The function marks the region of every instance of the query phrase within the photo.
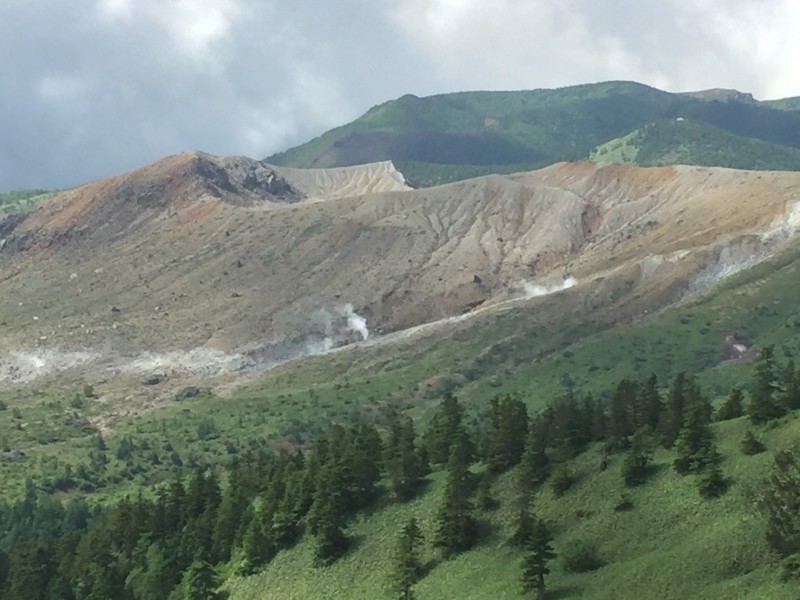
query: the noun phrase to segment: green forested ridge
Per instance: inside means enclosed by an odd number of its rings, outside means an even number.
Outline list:
[[[625,159],[636,164],[661,164],[657,159],[667,160],[674,154],[690,164],[793,170],[797,168],[796,148],[800,148],[800,112],[793,110],[795,99],[765,102],[709,99],[694,95],[668,93],[634,82],[608,82],[555,89],[506,92],[464,92],[420,98],[408,95],[375,107],[353,122],[329,131],[305,144],[267,158],[275,164],[302,167],[340,166],[391,159],[413,184],[430,185],[491,173],[528,170],[561,161],[586,160],[596,147],[631,134],[650,123],[680,119],[695,124],[684,140],[676,131],[668,146],[666,138],[656,145],[656,154],[643,163],[629,152]]]
[[[0,597],[17,600],[187,598],[327,598],[346,588],[345,597],[443,597],[465,588],[463,597],[482,598],[502,589],[504,598],[533,592],[545,599],[548,587],[562,597],[623,597],[621,589],[655,598],[704,597],[790,597],[800,562],[800,514],[796,510],[800,488],[800,452],[788,442],[798,429],[797,398],[786,392],[800,388],[797,374],[775,360],[772,347],[766,347],[758,358],[744,416],[728,420],[727,408],[716,411],[722,424],[713,424],[714,408],[696,382],[681,373],[662,391],[654,378],[619,381],[609,403],[567,391],[532,417],[523,401],[513,396],[494,397],[487,411],[470,417],[454,395],[445,394],[419,436],[410,420],[388,407],[373,424],[333,425],[303,447],[259,448],[238,453],[223,464],[195,468],[194,474],[135,489],[116,499],[97,504],[75,494],[63,501],[27,482],[22,499],[0,507]],[[627,582],[615,581],[660,553],[668,562],[679,547],[699,562],[696,579],[660,589],[669,572]],[[465,556],[511,563],[482,585],[467,586]],[[769,471],[766,453],[745,452],[732,441],[748,423],[764,438],[775,463]],[[700,532],[670,541],[677,524],[668,522],[688,509]],[[338,580],[357,561],[371,560],[371,572],[360,581]],[[705,544],[724,542],[713,555],[703,557]],[[384,515],[405,513],[405,522]],[[726,525],[704,522],[714,515]],[[724,503],[725,512],[715,513],[716,502]],[[763,405],[774,407],[765,419]]]
[[[620,138],[609,141],[592,150],[589,159],[600,162],[617,162],[635,164],[642,166],[662,166],[676,164],[685,164],[761,170],[800,170],[800,149],[732,134],[720,128],[700,122],[673,119],[650,123]]]
[[[22,212],[36,203],[47,199],[53,196],[57,192],[46,190],[35,189],[33,190],[17,190],[0,193],[0,215],[7,213],[15,213]]]

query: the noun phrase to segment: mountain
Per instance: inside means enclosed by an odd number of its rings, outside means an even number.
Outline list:
[[[168,384],[154,391],[163,402],[185,381],[236,374],[249,378],[276,364],[349,346],[394,364],[424,341],[457,334],[501,344],[490,354],[469,343],[461,368],[443,367],[442,387],[478,379],[483,393],[489,393],[491,373],[523,348],[560,375],[548,378],[547,369],[529,375],[556,389],[564,372],[588,380],[602,350],[576,365],[558,358],[560,350],[692,298],[791,245],[798,225],[794,203],[800,184],[798,173],[742,171],[712,167],[671,166],[654,168],[562,162],[536,171],[482,177],[425,189],[411,189],[391,163],[309,170],[281,167],[250,159],[187,152],[125,174],[62,193],[26,212],[0,218],[0,321],[4,343],[0,353],[0,382],[13,383],[44,381],[56,375],[73,380],[169,374]],[[686,120],[656,125],[697,131],[696,140],[720,130]],[[678,348],[672,363],[691,370],[697,357]],[[673,374],[670,362],[654,354],[659,373]],[[635,150],[659,154],[651,142]],[[531,336],[547,340],[532,350]],[[414,378],[426,371],[413,367],[407,377]],[[702,350],[713,355],[717,338]]]
[[[520,467],[492,461],[512,436],[532,447],[540,443],[553,473],[527,497],[551,530],[555,553],[546,582],[554,598],[794,598],[797,586],[780,578],[780,555],[766,534],[768,518],[758,507],[779,452],[793,447],[799,424],[794,395],[767,424],[740,417],[709,425],[708,419],[734,387],[744,390],[747,409],[761,389],[783,399],[800,382],[789,361],[800,354],[800,242],[800,173],[675,165],[645,168],[633,165],[561,162],[533,171],[486,176],[414,190],[391,162],[305,170],[247,158],[190,152],[57,195],[0,221],[0,599],[211,597],[220,583],[233,600],[264,598],[388,597],[400,529],[414,516],[421,530],[418,597],[519,598],[522,550],[507,543],[521,520]],[[643,126],[617,150],[663,156],[674,147],[668,128],[679,128],[687,151],[696,152],[707,136],[732,140],[726,130],[684,117]],[[448,554],[437,544],[445,497],[461,481],[457,498],[474,519],[469,546]],[[651,390],[670,404],[657,412],[656,434],[635,434],[649,374],[658,376]],[[408,497],[397,493],[399,438],[410,465],[440,453],[429,474],[420,467]],[[638,437],[645,436],[646,481],[629,489],[622,480]],[[705,470],[681,475],[675,461],[695,436],[709,444],[695,457]],[[752,457],[740,449],[748,430],[768,450]],[[693,429],[675,447],[664,432],[675,426]],[[519,406],[536,420],[529,428]]]
[[[731,90],[712,90],[689,93],[669,93],[634,82],[606,82],[558,89],[506,92],[465,92],[420,98],[408,95],[375,107],[354,122],[332,130],[309,142],[267,158],[270,163],[299,167],[325,167],[351,165],[391,159],[411,182],[417,185],[430,185],[491,173],[529,170],[562,161],[576,161],[588,159],[592,149],[614,139],[623,137],[653,121],[683,119],[716,127],[731,134],[791,148],[800,148],[800,114],[782,109],[793,106],[792,101],[756,102],[751,95]],[[718,154],[736,154],[736,148],[715,146],[700,164],[726,166],[713,158]],[[763,160],[761,169],[787,169],[785,157],[775,149],[776,161]],[[746,165],[753,162],[746,157],[735,156],[729,163]],[[723,144],[729,141],[719,137],[716,141]]]
[[[551,315],[553,322],[567,323],[579,309],[583,320],[604,327],[668,305],[781,248],[796,228],[790,200],[800,189],[800,173],[763,173],[699,167],[640,168],[631,166],[561,163],[530,173],[489,176],[422,190],[410,190],[390,163],[309,171],[277,167],[258,161],[193,153],[171,157],[130,173],[66,192],[22,215],[12,215],[0,222],[0,317],[8,345],[18,351],[82,351],[76,360],[110,364],[141,353],[204,351],[213,370],[221,360],[248,365],[274,362],[435,322],[497,311],[546,292],[572,286],[571,299]],[[162,365],[179,370],[203,369],[203,359],[172,358]],[[0,373],[32,373],[10,354],[4,355]],[[39,371],[47,374],[50,359],[36,359]],[[69,353],[61,364],[74,366]]]
[[[765,101],[761,104],[774,108],[782,110],[786,110],[795,111],[800,110],[800,97],[792,97],[790,98],[781,99],[775,100]]]
[[[724,130],[702,122],[688,121],[683,118],[650,123],[622,137],[611,140],[593,149],[590,154],[590,160],[605,163],[625,163],[646,166],[660,166],[676,164],[719,166],[741,169],[768,170],[800,170],[800,149],[790,147],[732,134]]]

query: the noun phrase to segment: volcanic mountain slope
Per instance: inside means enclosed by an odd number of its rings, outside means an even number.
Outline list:
[[[265,361],[280,360],[474,311],[487,311],[571,285],[569,301],[548,305],[551,319],[600,318],[611,325],[673,302],[771,253],[793,236],[800,221],[800,174],[691,167],[644,168],[562,163],[534,172],[490,176],[423,190],[410,190],[389,163],[339,170],[302,172],[241,158],[220,158],[194,153],[169,158],[139,170],[66,193],[22,216],[0,220],[0,320],[4,349],[39,353],[37,361],[53,350],[83,352],[74,360],[203,347],[208,352],[247,352]]]
[[[613,81],[553,89],[493,92],[461,92],[420,98],[410,94],[374,107],[353,122],[331,130],[313,140],[268,158],[274,164],[301,167],[329,167],[366,163],[379,160],[392,160],[410,180],[425,186],[491,173],[519,171],[541,167],[560,161],[587,160],[592,149],[657,121],[677,119],[700,126],[721,129],[688,152],[680,152],[685,139],[672,139],[667,149],[664,139],[659,141],[661,154],[674,153],[693,164],[755,169],[798,170],[800,165],[792,150],[800,147],[800,113],[790,109],[798,107],[795,99],[759,103],[749,93],[720,89],[688,93],[671,93],[633,82]],[[746,144],[729,144],[729,136],[747,137]],[[759,152],[750,152],[755,141]],[[634,164],[649,165],[646,160]]]

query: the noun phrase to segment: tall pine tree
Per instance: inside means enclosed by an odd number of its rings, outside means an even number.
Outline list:
[[[773,346],[767,346],[761,350],[756,366],[747,412],[750,419],[754,424],[760,424],[785,415],[785,409],[778,400],[777,393],[779,387],[776,380],[776,370]]]
[[[419,579],[422,573],[422,566],[419,554],[419,547],[423,540],[422,533],[416,521],[413,517],[404,527],[398,539],[390,585],[395,598],[399,600],[414,600],[413,586]]]
[[[531,424],[521,462],[516,472],[518,489],[521,500],[526,506],[533,491],[545,482],[550,472],[550,461],[546,452],[546,435],[545,431],[546,425],[541,419],[536,419]]]
[[[457,398],[452,394],[448,393],[440,402],[425,434],[424,441],[429,458],[432,463],[440,465],[446,465],[449,459],[451,446],[456,440],[458,434],[463,428],[463,410]]]
[[[675,448],[678,455],[674,462],[674,467],[678,473],[683,474],[702,471],[705,467],[713,462],[718,455],[714,442],[713,430],[710,425],[712,409],[710,404],[697,385],[690,381],[686,381],[685,389],[684,423],[675,442]]]
[[[537,600],[544,600],[546,596],[545,576],[550,572],[548,564],[556,555],[552,547],[552,535],[544,521],[538,518],[533,525],[530,537],[525,548],[525,553],[522,560],[522,584],[523,592],[527,594],[535,591]]]
[[[491,471],[497,473],[504,471],[518,463],[523,453],[528,427],[528,415],[526,406],[522,400],[507,395],[502,398],[498,397],[492,398],[489,414],[489,425],[485,434],[484,449],[484,459]]]
[[[477,534],[477,524],[473,513],[474,511],[471,499],[472,487],[471,475],[468,469],[468,463],[463,452],[453,451],[448,462],[447,480],[441,506],[437,515],[435,536],[433,542],[435,547],[439,548],[445,558],[470,549],[474,542]]]

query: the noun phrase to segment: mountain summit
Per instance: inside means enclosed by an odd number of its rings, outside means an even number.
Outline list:
[[[356,121],[332,130],[307,143],[268,158],[269,163],[300,167],[332,167],[391,159],[412,183],[430,185],[490,173],[528,170],[561,161],[587,160],[596,148],[659,121],[682,121],[698,126],[685,131],[680,139],[650,140],[644,147],[642,166],[666,164],[676,155],[698,165],[800,171],[800,113],[793,101],[757,102],[749,93],[717,89],[687,93],[670,93],[633,82],[609,82],[561,88],[506,92],[463,92],[419,98],[410,94],[372,108]],[[697,151],[683,152],[682,145],[689,144]],[[743,140],[746,145],[741,155],[737,150]]]

